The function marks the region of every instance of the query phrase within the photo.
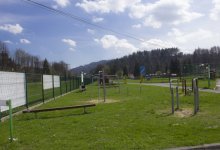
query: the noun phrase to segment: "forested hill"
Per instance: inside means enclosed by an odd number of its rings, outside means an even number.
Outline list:
[[[107,60],[100,60],[102,61],[94,62],[93,62],[89,64],[82,66],[77,67],[72,69],[71,70],[72,73],[75,74],[79,75],[81,72],[90,73],[90,71],[94,70],[98,65],[104,65],[109,61]]]
[[[148,74],[157,73],[173,73],[177,74],[184,73],[192,73],[195,68],[195,66],[202,64],[206,65],[210,64],[212,68],[216,68],[220,62],[220,47],[215,47],[208,49],[200,49],[202,48],[195,49],[193,53],[189,54],[185,54],[182,52],[177,48],[158,49],[150,51],[147,51],[137,52],[127,56],[121,57],[123,58],[115,59],[111,60],[105,64],[101,64],[97,65],[98,66],[90,71],[93,73],[97,73],[99,70],[104,69],[107,73],[111,74],[115,74],[124,75],[132,74],[135,76],[139,76],[139,70],[140,66],[145,66],[147,75]]]

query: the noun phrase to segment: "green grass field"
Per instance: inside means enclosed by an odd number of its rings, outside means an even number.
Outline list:
[[[14,117],[14,135],[17,140],[11,143],[8,140],[9,135],[8,120],[0,124],[0,149],[33,150],[45,149],[49,150],[60,149],[119,149],[162,149],[175,147],[196,145],[220,142],[220,95],[211,93],[200,93],[200,112],[195,116],[191,115],[193,108],[193,96],[184,96],[180,92],[180,106],[182,110],[175,113],[175,115],[171,115],[171,102],[169,88],[156,87],[152,86],[143,86],[141,93],[138,85],[122,85],[119,93],[119,88],[107,88],[107,102],[113,103],[100,103],[95,107],[87,109],[88,113],[84,115],[82,109],[49,112],[39,113],[36,119],[34,114],[24,114]],[[71,93],[67,95],[40,106],[39,108],[45,108],[65,106],[90,103],[92,99],[98,100],[98,88],[94,84],[87,87],[87,91],[82,93],[77,91]]]

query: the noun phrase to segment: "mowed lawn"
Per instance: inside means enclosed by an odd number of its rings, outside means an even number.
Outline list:
[[[200,92],[200,112],[195,116],[190,114],[193,110],[193,96],[183,96],[180,91],[180,99],[182,112],[179,112],[174,115],[170,115],[171,109],[171,104],[169,88],[163,88],[151,86],[142,86],[141,93],[139,85],[122,85],[119,92],[119,88],[107,88],[107,103],[99,103],[96,107],[88,108],[88,113],[84,115],[82,109],[69,110],[39,113],[36,118],[34,114],[24,114],[14,117],[14,135],[17,140],[12,143],[8,142],[9,132],[8,120],[0,124],[0,149],[36,150],[43,149],[49,150],[60,149],[71,149],[75,150],[82,149],[133,149],[162,149],[175,147],[196,145],[220,142],[220,94],[206,93]],[[45,108],[83,104],[86,104],[98,99],[98,86],[92,85],[88,87],[86,92],[74,92],[45,104],[38,108]],[[102,89],[101,96],[102,98]]]

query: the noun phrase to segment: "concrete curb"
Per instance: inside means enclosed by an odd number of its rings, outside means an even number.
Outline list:
[[[214,143],[212,144],[207,144],[195,146],[183,147],[174,148],[166,149],[167,150],[220,150],[220,143]]]

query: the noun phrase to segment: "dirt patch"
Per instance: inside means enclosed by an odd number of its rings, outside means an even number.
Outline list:
[[[192,109],[188,109],[184,108],[186,109],[176,110],[174,113],[174,115],[177,117],[184,118],[185,117],[189,117],[193,115],[193,110]]]
[[[119,100],[107,99],[106,98],[105,102],[104,101],[103,99],[97,100],[99,99],[93,99],[87,102],[91,103],[95,103],[96,104],[101,103],[114,103],[119,102]]]

